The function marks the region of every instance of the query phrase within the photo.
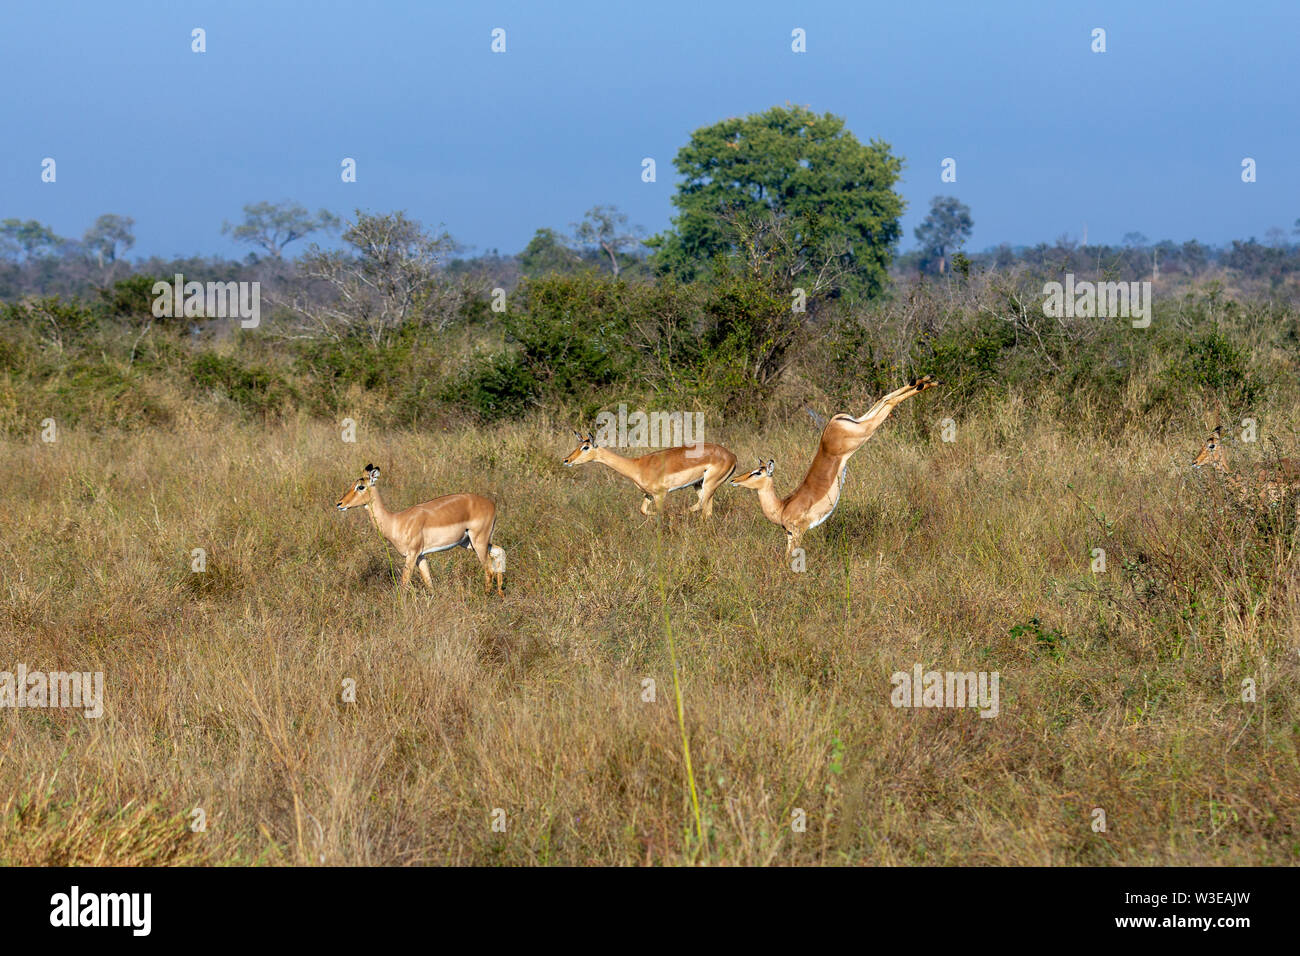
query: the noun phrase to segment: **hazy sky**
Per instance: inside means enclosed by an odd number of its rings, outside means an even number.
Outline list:
[[[476,248],[516,252],[542,226],[564,229],[594,203],[614,203],[651,234],[668,225],[676,176],[670,161],[695,127],[790,101],[842,115],[859,139],[881,138],[904,158],[905,250],[933,195],[954,194],[973,209],[973,249],[1080,235],[1086,222],[1090,242],[1118,242],[1125,233],[1218,243],[1292,225],[1300,214],[1300,1],[1071,3],[1046,0],[971,2],[545,2],[496,3],[123,0],[119,3],[0,0],[0,217],[38,218],[63,235],[79,236],[99,213],[115,212],[136,218],[137,254],[243,253],[219,231],[249,201],[287,198],[340,212],[402,210]],[[357,159],[358,183],[340,182],[342,158]],[[957,183],[940,182],[940,161],[957,159]],[[657,159],[658,182],[641,182],[641,159]],[[206,29],[207,53],[190,52],[193,27]],[[506,29],[507,53],[491,53],[491,30]],[[1256,159],[1258,182],[1241,182],[1242,158]],[[57,161],[57,183],[40,182],[44,157]],[[1106,29],[1107,53],[1091,53],[1091,31]],[[791,52],[791,30],[806,30],[807,53]]]

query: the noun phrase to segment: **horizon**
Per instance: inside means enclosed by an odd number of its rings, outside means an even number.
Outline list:
[[[442,226],[464,247],[463,255],[518,254],[540,227],[565,232],[596,203],[614,204],[649,236],[670,228],[676,153],[698,127],[790,102],[842,116],[859,141],[884,140],[905,163],[897,190],[907,202],[899,254],[917,248],[913,233],[934,196],[954,196],[970,207],[975,222],[969,250],[1028,247],[1062,238],[1120,247],[1128,233],[1219,247],[1281,229],[1290,237],[1300,209],[1289,164],[1300,151],[1300,134],[1287,122],[1290,43],[1300,16],[1279,0],[1253,6],[1250,15],[1221,20],[1212,4],[1193,3],[1173,14],[1110,3],[1042,9],[1018,0],[992,13],[958,5],[878,11],[788,7],[771,2],[704,10],[675,3],[652,14],[575,2],[551,13],[508,2],[481,11],[394,3],[361,14],[346,4],[194,4],[182,10],[153,0],[122,10],[71,2],[56,13],[33,3],[0,13],[0,50],[14,94],[0,108],[0,123],[12,132],[0,154],[0,176],[7,185],[0,218],[36,219],[63,236],[80,236],[100,213],[133,216],[137,241],[128,258],[208,256],[243,260],[249,251],[219,230],[250,202],[288,200],[340,214],[402,210],[430,226]],[[342,158],[357,159],[357,183],[340,181]],[[207,52],[191,53],[191,28],[205,28]],[[957,159],[957,182],[941,182],[940,162]],[[805,29],[807,53],[791,52],[791,29]],[[57,160],[57,182],[40,181],[45,156]],[[641,182],[641,160],[655,158],[657,182]],[[1106,53],[1091,52],[1093,27],[1106,29]],[[506,29],[506,53],[490,51],[495,27]],[[1257,163],[1257,182],[1241,181],[1243,158]],[[45,76],[50,50],[59,51],[55,76]]]

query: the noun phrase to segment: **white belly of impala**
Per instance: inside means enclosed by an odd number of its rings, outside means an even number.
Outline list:
[[[467,533],[458,541],[449,544],[423,549],[419,555],[437,553],[459,547],[471,548],[471,544]]]
[[[819,518],[808,526],[810,530],[818,526],[823,523],[832,515],[838,504],[838,500],[846,477],[847,467],[847,462],[840,472],[837,484],[833,486],[829,494],[830,501],[828,510]]]

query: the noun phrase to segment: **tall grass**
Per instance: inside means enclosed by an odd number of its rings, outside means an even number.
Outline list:
[[[107,710],[98,722],[64,710],[0,710],[0,863],[533,864],[1031,864],[1294,863],[1300,860],[1297,684],[1300,602],[1294,519],[1235,511],[1210,476],[1188,470],[1202,433],[1193,413],[1159,427],[1056,406],[1013,388],[961,415],[955,443],[939,440],[946,397],[932,392],[901,410],[852,461],[839,511],[806,538],[808,571],[791,571],[780,531],[762,518],[751,492],[722,488],[711,522],[684,511],[694,495],[675,493],[660,527],[644,525],[635,489],[606,470],[561,468],[568,430],[546,416],[477,430],[377,428],[360,416],[357,444],[343,444],[338,427],[294,412],[275,420],[235,419],[219,406],[184,404],[184,419],[97,432],[67,426],[50,445],[30,435],[0,440],[9,479],[0,486],[0,668],[103,670]],[[331,505],[367,460],[383,467],[386,500],[399,508],[447,491],[479,491],[499,502],[498,541],[511,553],[505,599],[482,595],[476,564],[460,550],[434,556],[435,593],[393,587],[388,554],[361,515],[339,515]],[[937,670],[1000,671],[1001,713],[891,708],[889,675],[918,663]],[[708,435],[742,457],[775,457],[779,491],[795,486],[818,440],[814,422],[799,413],[756,432],[722,424]],[[1300,423],[1300,405],[1289,395],[1265,419],[1272,435]],[[643,677],[675,691],[642,701]],[[207,550],[207,571],[191,572],[192,549]],[[1092,573],[1092,548],[1105,548],[1108,569]],[[193,809],[206,811],[207,831],[190,832]],[[1257,701],[1242,701],[1244,679],[1256,681]]]

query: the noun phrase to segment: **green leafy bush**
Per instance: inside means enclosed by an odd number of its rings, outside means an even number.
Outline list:
[[[516,353],[505,352],[477,359],[463,375],[447,383],[436,395],[439,400],[470,412],[482,420],[491,421],[521,415],[537,395],[538,382]]]
[[[278,411],[296,396],[292,387],[272,371],[258,366],[246,366],[233,356],[206,352],[193,359],[190,366],[191,378],[196,385],[221,394],[243,410],[265,414]]]
[[[569,397],[618,380],[628,374],[631,364],[627,344],[627,324],[623,300],[627,288],[623,282],[604,280],[592,272],[569,275],[553,275],[525,282],[521,292],[522,306],[505,314],[505,328],[511,339],[519,345],[519,365],[540,387],[559,397]]]
[[[1190,389],[1214,395],[1219,401],[1234,407],[1251,407],[1263,392],[1263,384],[1249,369],[1247,352],[1233,343],[1220,329],[1216,327],[1186,341],[1182,351],[1166,368],[1163,376],[1165,385],[1164,397],[1184,394]]]

